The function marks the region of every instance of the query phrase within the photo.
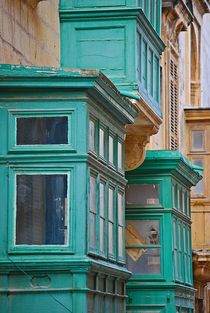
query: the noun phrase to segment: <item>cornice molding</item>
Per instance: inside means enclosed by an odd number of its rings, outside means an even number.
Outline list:
[[[45,91],[54,93],[55,91],[64,92],[80,91],[84,92],[87,98],[90,93],[91,96],[101,100],[103,106],[119,120],[125,124],[133,123],[134,119],[138,113],[138,111],[129,99],[121,96],[119,91],[107,77],[101,72],[97,70],[63,69],[43,67],[15,66],[13,65],[2,65],[0,68],[0,89],[2,92],[0,99],[3,93],[5,98],[8,93],[8,98],[13,93],[24,90],[31,91]]]
[[[98,8],[86,9],[81,9],[77,10],[73,9],[59,9],[60,18],[62,22],[74,21],[83,20],[88,20],[93,19],[102,20],[106,19],[107,20],[112,20],[113,18],[118,19],[125,20],[132,19],[136,19],[146,33],[148,37],[155,46],[157,50],[160,54],[164,51],[165,45],[158,34],[154,29],[148,20],[143,11],[140,7],[134,8],[125,7],[127,8],[104,8],[96,9]]]
[[[200,122],[198,121],[206,122],[210,122],[210,108],[204,108],[198,107],[200,108],[195,108],[191,107],[193,108],[185,108],[184,110],[185,116],[185,120],[187,123],[190,122]]]
[[[151,150],[146,152],[146,157],[144,163],[139,167],[135,169],[132,173],[132,175],[139,174],[153,173],[164,174],[169,175],[176,178],[184,183],[189,187],[196,185],[202,178],[198,171],[194,169],[193,164],[184,157],[179,151],[163,150]]]

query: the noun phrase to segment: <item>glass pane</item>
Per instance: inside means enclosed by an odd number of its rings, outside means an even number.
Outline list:
[[[93,151],[95,151],[95,122],[91,120],[90,121],[90,149]]]
[[[192,187],[192,193],[194,194],[201,195],[199,194],[204,194],[204,176],[197,184],[196,186]],[[197,166],[204,167],[204,163],[203,159],[194,159],[193,161],[192,159],[192,163]]]
[[[36,145],[57,144],[68,144],[68,116],[61,116],[59,117],[35,117],[17,118],[17,145]]]
[[[192,150],[203,150],[204,148],[204,131],[192,131]]]
[[[94,274],[89,274],[88,276],[87,283],[87,287],[90,289],[95,290],[96,288],[96,275]]]
[[[114,220],[113,203],[113,197],[114,193],[113,189],[109,188],[109,212],[108,217],[109,215],[109,220],[112,221]]]
[[[126,246],[137,246],[152,245],[152,244],[156,245],[160,243],[159,228],[159,221],[157,220],[128,220],[126,224]]]
[[[122,147],[122,143],[120,142],[118,142],[118,168],[121,169],[123,168],[123,164],[122,160],[123,154]]]
[[[110,163],[114,163],[114,140],[112,136],[109,136],[109,161]]]
[[[123,233],[123,227],[119,226],[118,229],[118,256],[122,257],[124,256],[123,251],[124,253],[123,249],[124,245],[123,244],[124,241],[123,238],[124,240],[123,236],[124,238]]]
[[[138,249],[134,248],[136,249],[127,249],[127,266],[130,271],[135,274],[159,274],[160,272],[160,250],[159,248],[153,249],[148,248],[142,249]]]
[[[100,156],[104,158],[105,156],[105,134],[104,130],[100,128],[100,135],[99,133],[100,141],[100,148],[99,153],[100,151]]]
[[[127,186],[126,191],[126,204],[128,205],[132,205],[136,204],[141,205],[154,205],[159,204],[159,196],[160,191],[159,190],[159,184],[131,184]]]
[[[105,187],[104,183],[100,183],[100,216],[104,217],[105,215],[104,205],[105,197]]]
[[[107,291],[106,290],[106,278],[102,276],[103,277],[99,277],[98,280],[98,289],[103,292]]]
[[[109,222],[108,226],[109,240],[109,254],[112,254],[113,256],[114,252],[114,248],[113,244],[114,234],[113,235],[114,230],[114,226],[113,224]]]
[[[120,295],[125,295],[125,286],[124,282],[120,281],[119,281],[117,285],[117,293]]]
[[[120,193],[118,193],[118,224],[123,225],[124,225],[124,217],[123,202],[123,195]]]
[[[16,244],[41,245],[63,245],[67,243],[67,175],[17,175],[16,185],[17,191],[16,208]]]
[[[96,212],[96,178],[94,176],[90,176],[90,209],[92,212]]]
[[[104,247],[105,231],[105,220],[101,218],[100,219],[100,251],[103,252],[104,252]]]
[[[96,246],[96,214],[91,212],[90,213],[90,246],[91,248],[95,248]]]
[[[115,292],[115,280],[111,278],[112,279],[108,279],[107,282],[107,292],[111,293],[112,294],[116,293]]]

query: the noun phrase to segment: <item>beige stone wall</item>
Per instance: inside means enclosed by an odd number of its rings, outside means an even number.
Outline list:
[[[59,66],[59,25],[58,4],[58,0],[48,0],[39,2],[37,6],[33,8],[33,0],[0,0],[0,63],[5,64],[23,64],[41,66]]]

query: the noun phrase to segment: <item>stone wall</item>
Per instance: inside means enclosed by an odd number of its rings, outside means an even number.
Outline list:
[[[205,14],[203,18],[202,38],[201,39],[201,86],[202,84],[201,93],[201,105],[204,107],[210,107],[210,90],[209,92],[210,86],[210,48],[209,50],[210,44],[210,14]]]
[[[5,64],[23,64],[41,66],[59,66],[59,25],[58,4],[58,0],[53,0],[41,1],[34,8],[34,0],[0,0],[0,63]]]

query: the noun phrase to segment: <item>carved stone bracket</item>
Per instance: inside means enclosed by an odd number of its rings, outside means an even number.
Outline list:
[[[189,24],[193,21],[193,17],[192,13],[187,6],[183,0],[178,0],[174,5],[173,1],[166,2],[163,6],[163,27],[166,31],[165,32],[166,35],[168,40],[175,46],[176,46],[178,37],[180,32],[183,31],[187,30]]]
[[[26,0],[31,6],[32,8],[36,8],[39,2],[43,1],[47,1],[45,0]]]
[[[132,170],[136,168],[144,162],[145,156],[145,148],[146,144],[150,142],[150,137],[158,132],[162,119],[158,116],[155,113],[147,103],[142,99],[138,101],[132,101],[139,110],[139,114],[136,118],[134,124],[128,125],[127,124],[126,131],[125,150],[126,170]]]

